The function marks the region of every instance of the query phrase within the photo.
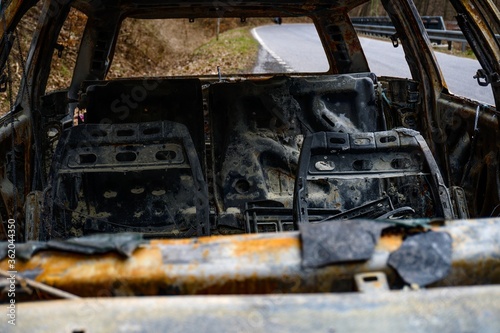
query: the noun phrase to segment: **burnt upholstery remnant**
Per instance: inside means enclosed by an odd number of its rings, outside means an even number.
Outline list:
[[[116,253],[124,257],[130,257],[133,253],[141,244],[146,242],[140,233],[120,233],[116,234],[98,234],[64,240],[51,240],[46,242],[36,241],[31,241],[24,243],[20,243],[16,248],[16,253],[18,257],[24,260],[29,260],[32,256],[41,251],[61,251],[80,254],[90,255],[107,253],[112,252]],[[6,258],[8,253],[8,242],[0,242],[0,260]]]

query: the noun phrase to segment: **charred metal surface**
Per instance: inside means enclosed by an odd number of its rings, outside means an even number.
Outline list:
[[[141,246],[127,259],[116,254],[96,255],[81,255],[54,251],[40,252],[27,261],[20,261],[15,265],[20,275],[38,272],[32,279],[80,296],[158,295],[165,294],[231,294],[346,291],[354,290],[354,274],[366,272],[385,272],[391,288],[399,288],[401,284],[396,272],[387,265],[388,256],[403,244],[403,234],[383,234],[377,244],[373,255],[368,261],[331,265],[315,269],[302,268],[301,242],[299,232],[289,233],[228,236],[179,240],[153,240]],[[500,220],[496,219],[458,221],[434,230],[448,233],[453,240],[451,271],[445,278],[431,286],[450,286],[492,284],[500,283]],[[0,263],[0,269],[8,270],[6,259]]]
[[[421,99],[418,82],[406,79],[391,79],[381,78],[380,80],[384,88],[381,93],[381,103],[386,119],[386,124],[387,128],[403,127],[415,130],[418,130],[424,127],[420,114],[420,105]]]
[[[356,32],[350,22],[347,12],[340,13],[337,11],[326,13],[317,17],[318,24],[326,28],[319,31],[321,37],[328,46],[326,49],[331,65],[331,71],[334,73],[357,73],[370,72],[369,67],[363,52],[358,38]]]
[[[197,154],[187,128],[181,124],[168,121],[125,124],[103,125],[92,124],[80,125],[66,130],[60,140],[55,155],[56,162],[51,171],[51,189],[44,201],[43,239],[76,237],[91,233],[103,233],[132,231],[146,233],[159,236],[182,237],[210,235],[210,228],[208,218],[208,199],[207,188]]]
[[[298,159],[303,137],[309,133],[324,130],[339,132],[357,132],[377,129],[381,120],[376,105],[374,86],[377,78],[372,74],[331,76],[302,78],[277,77],[264,81],[213,84],[210,91],[212,115],[214,164],[218,205],[225,215],[234,215],[233,219],[226,217],[219,220],[219,224],[243,229],[242,219],[245,207],[248,203],[275,202],[270,206],[291,208],[295,177],[297,171]],[[317,196],[327,195],[328,189],[317,187]]]
[[[40,237],[40,229],[41,223],[40,219],[43,206],[43,192],[37,191],[26,196],[25,209],[25,217],[26,221],[25,234],[25,241],[37,241]]]
[[[2,220],[6,221],[10,218],[17,218],[19,222],[16,226],[16,241],[24,241],[24,230],[23,226],[25,197],[28,193],[31,182],[29,181],[31,173],[31,167],[29,163],[31,160],[31,141],[32,137],[30,130],[32,123],[28,116],[18,113],[14,116],[12,113],[0,120],[0,153],[2,157],[0,171],[0,194],[2,201],[0,204],[0,212],[2,215]],[[0,238],[5,239],[6,235],[2,235]]]
[[[396,129],[391,131],[364,133],[350,133],[320,132],[306,137],[301,152],[300,163],[294,197],[294,213],[299,224],[309,222],[309,208],[335,208],[343,212],[351,209],[352,216],[342,214],[325,217],[319,221],[327,221],[337,219],[367,217],[375,218],[392,211],[395,216],[398,209],[406,208],[400,215],[426,217],[441,217],[450,218],[454,217],[452,203],[447,189],[444,184],[438,168],[424,140],[417,132],[406,129]],[[315,201],[316,193],[310,190],[311,184],[326,187],[330,196],[321,196],[322,202]],[[389,204],[383,204],[384,196],[388,198]],[[359,212],[354,211],[358,207]]]
[[[450,183],[460,187],[464,190],[459,192],[456,201],[465,200],[467,205],[461,205],[469,211],[470,216],[491,216],[500,202],[500,180],[498,176],[499,164],[498,165],[499,148],[498,141],[499,115],[494,107],[483,105],[478,107],[473,101],[463,100],[454,96],[442,96],[438,104],[438,111],[441,115],[441,121],[438,125],[442,130],[439,140],[444,143],[450,153],[449,158],[452,172]]]

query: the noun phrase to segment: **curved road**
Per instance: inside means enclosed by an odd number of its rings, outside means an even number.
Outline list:
[[[328,63],[315,28],[312,24],[285,24],[281,25],[272,25],[255,28],[252,32],[261,45],[264,51],[259,54],[259,62],[255,72],[265,72],[274,67],[269,62],[278,63],[273,69],[289,72],[324,72],[328,70]],[[483,87],[479,86],[473,76],[480,67],[479,61],[436,52],[435,54],[449,88],[452,93],[465,96],[485,103],[494,104],[494,98],[490,87]],[[404,55],[402,47],[394,48],[392,43],[368,38],[360,38],[361,43],[371,70],[379,76],[411,77]]]

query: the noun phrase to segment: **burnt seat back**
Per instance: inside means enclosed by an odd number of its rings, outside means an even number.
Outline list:
[[[377,97],[375,89],[377,78],[374,73],[351,74],[320,76],[309,78],[293,78],[291,81],[290,94],[299,104],[306,120],[310,123],[310,132],[327,131],[345,133],[378,131],[384,129],[383,118],[377,104]]]
[[[209,205],[207,187],[196,151],[187,127],[182,124],[169,121],[158,121],[130,124],[86,124],[73,127],[63,132],[55,152],[50,177],[50,190],[45,200],[43,218],[45,239],[63,239],[96,233],[137,232],[156,237],[185,237],[210,235],[210,228],[208,218]]]
[[[377,80],[375,75],[371,73],[306,77],[277,76],[266,80],[216,83],[210,87],[210,104],[214,161],[214,173],[216,177],[215,197],[223,211],[219,224],[223,223],[236,228],[243,228],[242,215],[226,218],[230,211],[243,214],[248,202],[273,201],[279,206],[291,209],[296,173],[302,140],[306,134],[320,131],[339,132],[358,132],[375,131],[383,129],[381,116],[377,106],[377,99],[374,86]]]
[[[162,121],[169,121],[185,125],[189,132],[198,154],[203,168],[205,169],[205,143],[203,101],[201,83],[199,79],[151,78],[141,79],[119,79],[107,81],[86,81],[82,84],[79,107],[86,110],[85,123],[90,124],[115,124],[138,123]]]
[[[456,218],[451,199],[435,160],[422,136],[417,131],[401,128],[390,131],[355,133],[318,132],[305,137],[301,154],[294,195],[294,210],[295,220],[299,223],[317,222],[361,218],[389,218],[394,216],[416,218]],[[322,210],[338,209],[337,213],[329,211],[326,216]]]

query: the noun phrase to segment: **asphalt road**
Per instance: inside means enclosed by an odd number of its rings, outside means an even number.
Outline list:
[[[324,72],[328,70],[328,63],[318,36],[313,24],[285,24],[281,25],[272,25],[255,28],[252,33],[262,46],[259,56],[259,62],[255,69],[256,72]],[[486,103],[493,104],[494,100],[491,87],[483,87],[479,86],[473,76],[480,67],[479,62],[471,59],[435,52],[437,59],[449,88],[452,93],[465,96]],[[380,76],[411,77],[403,52],[402,47],[394,48],[390,42],[366,38],[360,38],[366,56],[370,67],[371,71]]]

